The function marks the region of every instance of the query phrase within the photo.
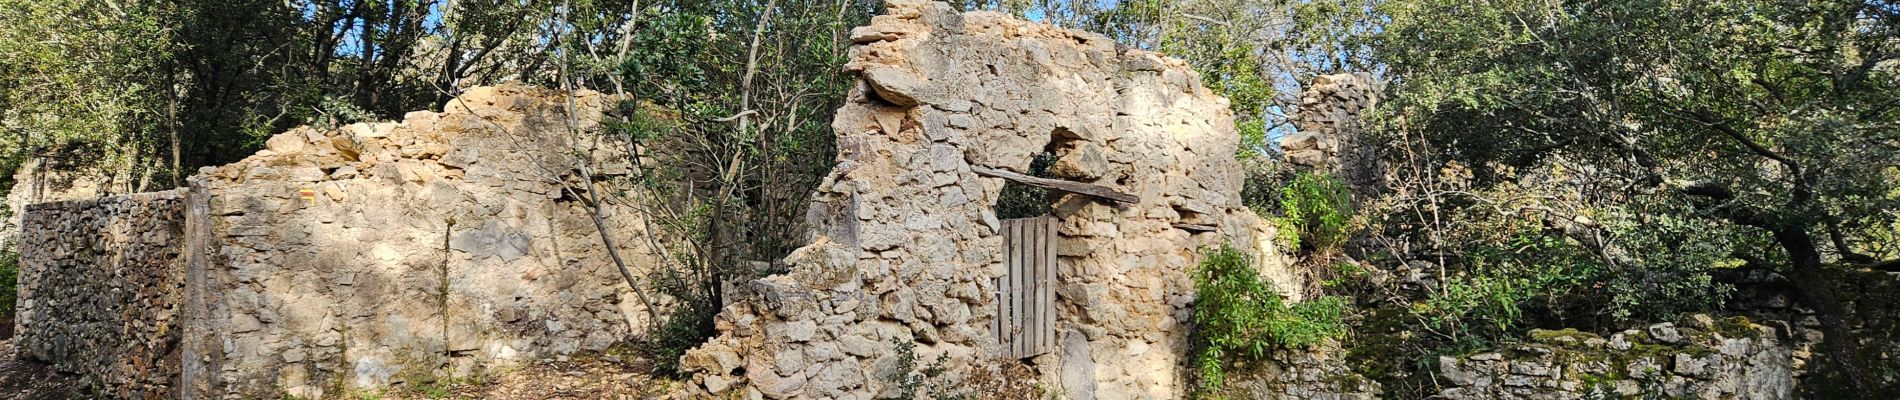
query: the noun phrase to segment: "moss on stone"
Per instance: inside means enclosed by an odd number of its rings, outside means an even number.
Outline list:
[[[1714,331],[1730,338],[1748,338],[1753,339],[1762,337],[1763,333],[1758,326],[1745,316],[1732,316],[1724,318],[1717,319],[1713,327]]]
[[[1530,333],[1531,338],[1536,342],[1566,344],[1561,338],[1569,338],[1575,341],[1571,343],[1581,343],[1589,339],[1601,339],[1601,336],[1591,333],[1578,331],[1574,328],[1567,328],[1559,330],[1553,330],[1533,329]]]

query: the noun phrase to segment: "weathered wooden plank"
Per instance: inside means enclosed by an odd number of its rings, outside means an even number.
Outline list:
[[[1016,237],[1018,237],[1018,227],[1022,227],[1013,220],[1003,223],[1003,229],[1008,232],[1003,235],[1003,250],[1009,253],[1009,261],[1003,281],[1007,282],[1007,292],[1003,292],[1003,340],[1003,355],[1016,356],[1016,311],[1021,308],[1016,306],[1016,290],[1022,290],[1022,284],[1016,281],[1016,267],[1022,264],[1022,254],[1016,253]]]
[[[1027,241],[1031,252],[1026,263],[1025,280],[1029,282],[1027,286],[1031,289],[1025,293],[1024,303],[1027,309],[1028,318],[1025,319],[1024,352],[1025,357],[1037,354],[1039,350],[1040,322],[1044,312],[1037,301],[1040,291],[1044,289],[1036,278],[1041,269],[1040,254],[1043,248],[1041,237],[1043,230],[1042,218],[1033,218],[1025,222],[1029,225]]]
[[[1050,314],[1042,321],[1041,330],[1043,334],[1041,341],[1043,352],[1051,352],[1055,349],[1054,323],[1057,318],[1055,313],[1054,296],[1057,275],[1059,271],[1056,247],[1057,239],[1057,219],[1051,217],[1045,219],[1046,232],[1043,237],[1045,248],[1043,255],[1042,286],[1046,289],[1041,292],[1041,308]]]
[[[1172,223],[1173,227],[1193,232],[1211,232],[1217,230],[1218,227],[1211,225],[1180,223]]]
[[[1015,288],[1015,270],[1020,260],[1016,253],[1016,249],[1019,245],[1014,234],[1014,224],[1006,220],[1004,224],[1006,269],[1003,277],[1005,290],[1003,296],[999,298],[1000,318],[1003,324],[1002,333],[999,337],[999,342],[1003,347],[1003,355],[1008,356],[1013,356],[1013,340],[1015,321],[1015,307],[1013,303]]]
[[[1034,219],[1027,219],[1023,220],[1024,229],[1025,249],[1022,278],[1024,283],[1024,291],[1020,302],[1023,306],[1023,333],[1018,337],[1020,351],[1017,358],[1026,357],[1031,354],[1034,334],[1034,323],[1036,316],[1036,310],[1032,301],[1035,288],[1034,282],[1031,278],[1035,267],[1035,250],[1034,237],[1037,227]]]
[[[1007,282],[1008,276],[1009,248],[1012,244],[1007,234],[1007,224],[1005,223],[999,232],[1003,240],[1001,257],[1005,265],[1005,273],[994,279],[995,285],[994,310],[993,327],[994,337],[1000,345],[1006,343],[1005,328],[1008,324],[1007,315],[1007,306],[1006,302],[1008,290]]]
[[[990,337],[996,337],[996,343],[1003,343],[1003,279],[1007,279],[1009,275],[1007,256],[1005,256],[1005,269],[1003,269],[1003,277],[996,277],[996,279],[990,279],[990,290],[992,290],[992,294],[996,294],[996,317],[990,319]]]
[[[1030,247],[1025,242],[1018,240],[1025,246],[1018,246],[1018,252],[1019,262],[1014,274],[1015,284],[1018,289],[1015,295],[1013,303],[1017,309],[1015,321],[1015,327],[1012,337],[1013,358],[1021,358],[1026,351],[1026,342],[1023,338],[1027,327],[1028,308],[1025,302],[1029,282],[1025,279]],[[1029,227],[1026,220],[1018,220],[1015,233],[1020,239],[1028,234]]]
[[[1009,311],[1009,324],[1005,334],[1006,354],[1013,358],[1020,354],[1020,350],[1017,346],[1020,341],[1015,339],[1021,331],[1021,309],[1020,298],[1021,284],[1020,275],[1021,265],[1023,261],[1021,239],[1022,235],[1021,231],[1022,225],[1020,220],[1012,220],[1007,223],[1009,231],[1010,251],[1009,273],[1008,278],[1010,282],[1011,290],[1008,295],[1007,300]]]
[[[1045,248],[1043,255],[1043,270],[1040,276],[1045,290],[1041,292],[1041,308],[1049,314],[1042,322],[1041,331],[1045,334],[1041,337],[1042,351],[1046,353],[1054,351],[1054,332],[1053,328],[1054,322],[1058,317],[1053,301],[1055,288],[1054,279],[1058,271],[1055,255],[1057,243],[1057,220],[1051,217],[1045,219],[1045,233],[1043,237]]]
[[[1114,201],[1131,204],[1140,202],[1139,197],[1135,195],[1121,192],[1107,186],[1063,180],[1036,177],[1022,174],[1011,171],[978,166],[972,166],[972,171],[982,176],[1000,178],[1033,186],[1091,196]]]

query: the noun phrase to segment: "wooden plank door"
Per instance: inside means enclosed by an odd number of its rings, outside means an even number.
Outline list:
[[[1053,327],[1055,318],[1054,302],[1056,218],[1043,217],[1003,220],[1004,254],[1007,273],[996,280],[997,319],[992,331],[998,339],[1004,357],[1018,359],[1039,355],[1050,351],[1054,343]]]

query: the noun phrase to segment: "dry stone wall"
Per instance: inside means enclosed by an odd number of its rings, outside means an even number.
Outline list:
[[[645,312],[608,257],[587,211],[564,187],[586,188],[570,149],[587,149],[585,138],[596,138],[602,113],[615,99],[590,92],[575,93],[573,116],[564,111],[568,99],[553,91],[506,86],[474,89],[445,105],[446,112],[411,112],[402,121],[351,125],[335,129],[297,129],[270,138],[264,151],[236,163],[202,171],[192,184],[209,193],[207,267],[191,281],[190,294],[203,297],[194,324],[205,330],[185,337],[187,352],[187,393],[215,397],[249,397],[276,391],[312,398],[354,388],[375,388],[429,376],[468,376],[536,357],[602,350],[645,326]],[[630,209],[610,207],[604,221],[623,244],[645,232]],[[652,264],[651,251],[642,245],[618,249],[638,267]]]
[[[184,275],[178,244],[183,228],[182,190],[36,204],[26,207],[22,217],[25,229],[20,237],[21,263],[16,343],[20,356],[48,362],[55,370],[82,375],[92,392],[119,398],[169,398],[172,380],[178,376],[178,347],[179,311]]]
[[[1370,127],[1365,119],[1378,104],[1384,88],[1383,83],[1366,73],[1342,73],[1317,76],[1301,94],[1298,110],[1292,119],[1296,132],[1282,139],[1281,148],[1288,161],[1299,168],[1327,173],[1345,182],[1362,198],[1370,198],[1382,184],[1379,158],[1375,147],[1362,139]]]
[[[332,397],[424,379],[473,376],[535,358],[605,349],[648,325],[647,310],[616,270],[587,211],[566,188],[593,189],[586,182],[626,173],[629,164],[593,150],[603,114],[618,99],[587,91],[570,98],[550,90],[508,86],[472,89],[438,112],[411,112],[402,121],[358,124],[329,129],[300,128],[269,138],[266,149],[237,163],[205,169],[191,179],[188,190],[29,206],[23,230],[22,346],[29,357],[48,361],[100,383],[102,393],[162,394],[190,399],[227,398]],[[637,275],[658,261],[641,237],[648,232],[630,207],[608,207],[601,217]]]
[[[811,242],[785,259],[792,272],[748,282],[749,297],[726,308],[717,319],[718,337],[682,357],[698,395],[758,398],[887,398],[900,394],[898,346],[914,344],[919,367],[941,359],[950,369],[945,387],[981,390],[958,383],[1004,362],[989,326],[997,321],[992,280],[1006,272],[994,207],[1005,181],[977,174],[981,167],[1027,173],[1032,157],[1049,151],[1057,160],[1050,170],[1055,178],[1101,185],[1140,197],[1133,205],[1066,193],[1053,202],[1058,221],[1057,350],[1030,359],[1044,385],[1066,398],[1177,398],[1185,394],[1184,366],[1196,249],[1230,242],[1261,257],[1268,279],[1289,292],[1299,286],[1274,247],[1269,226],[1240,203],[1242,173],[1234,158],[1238,143],[1227,101],[1210,91],[1184,62],[1141,51],[1120,49],[1105,36],[1017,20],[995,12],[958,13],[943,3],[895,0],[870,25],[852,30],[851,60],[844,69],[862,79],[832,123],[839,142],[839,163],[817,190],[810,210]]]
[[[1728,307],[1749,316],[1756,322],[1776,328],[1792,351],[1795,379],[1802,398],[1892,397],[1900,392],[1900,347],[1900,273],[1867,269],[1829,268],[1823,274],[1847,312],[1841,323],[1851,332],[1859,352],[1845,364],[1860,370],[1876,389],[1858,387],[1840,373],[1841,367],[1827,351],[1826,340],[1832,339],[1824,334],[1821,321],[1813,310],[1804,305],[1792,283],[1779,273],[1767,270],[1736,270],[1723,280],[1734,283],[1736,291],[1729,299]]]
[[[1243,399],[1371,400],[1384,398],[1381,384],[1352,371],[1344,359],[1348,353],[1334,342],[1307,348],[1275,349],[1260,359],[1238,364],[1227,376],[1228,381],[1222,393],[1226,398]]]
[[[1441,379],[1449,386],[1434,397],[1448,400],[1483,399],[1672,398],[1719,399],[1794,399],[1794,366],[1790,348],[1777,338],[1776,330],[1738,318],[1718,320],[1705,315],[1692,316],[1682,325],[1663,323],[1617,333],[1606,338],[1574,331],[1533,331],[1536,341],[1504,351],[1438,359]]]

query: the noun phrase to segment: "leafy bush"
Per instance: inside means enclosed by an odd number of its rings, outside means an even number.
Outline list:
[[[953,374],[948,353],[940,354],[932,361],[920,365],[915,342],[907,338],[893,337],[890,342],[895,350],[895,366],[880,377],[886,385],[896,389],[898,399],[960,400],[977,399],[1035,399],[1050,398],[1050,393],[1034,381],[1036,374],[1026,363],[1005,363],[993,366],[978,366]]]
[[[1247,255],[1224,244],[1220,249],[1203,251],[1203,259],[1193,275],[1197,295],[1194,314],[1195,331],[1191,338],[1195,369],[1202,393],[1216,391],[1224,385],[1225,376],[1224,367],[1230,355],[1258,360],[1270,349],[1308,346],[1345,334],[1346,328],[1340,319],[1347,304],[1341,297],[1327,297],[1288,306],[1276,291],[1260,280],[1252,261]]]
[[[1688,216],[1685,210],[1668,210],[1672,205],[1640,203],[1631,206],[1618,208],[1607,214],[1604,224],[1628,249],[1636,263],[1611,270],[1611,278],[1605,283],[1609,299],[1606,309],[1611,319],[1628,322],[1671,321],[1681,314],[1707,311],[1719,308],[1734,287],[1714,280],[1710,274],[1714,269],[1744,265],[1744,261],[1732,257],[1736,254],[1745,254],[1746,249],[1768,247],[1767,242],[1751,243],[1727,224]]]
[[[1324,173],[1301,173],[1281,189],[1280,198],[1283,216],[1278,219],[1281,238],[1288,246],[1325,254],[1336,252],[1342,247],[1351,233],[1354,212],[1349,190],[1340,182]]]
[[[4,323],[5,327],[0,327],[0,331],[10,331],[15,317],[15,308],[17,300],[18,273],[19,261],[18,253],[9,249],[0,249],[0,323]]]
[[[643,345],[643,350],[652,358],[655,370],[664,373],[677,376],[683,374],[679,362],[684,353],[704,343],[716,333],[714,321],[719,309],[717,302],[695,301],[684,301],[653,330],[648,335]]]

